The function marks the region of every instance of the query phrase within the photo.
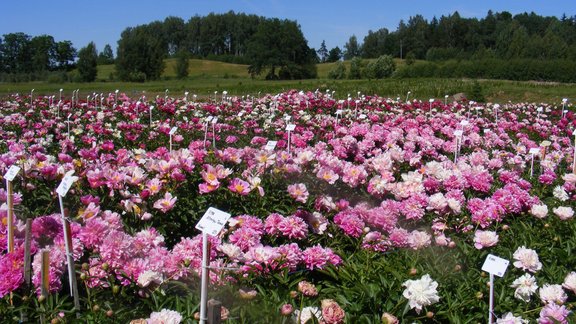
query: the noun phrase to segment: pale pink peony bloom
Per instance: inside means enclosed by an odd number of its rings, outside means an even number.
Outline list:
[[[293,314],[293,319],[296,324],[307,324],[313,323],[314,319],[322,323],[322,315],[321,311],[318,307],[308,306],[309,307],[304,307],[301,311],[299,310],[295,310]]]
[[[178,324],[182,321],[182,317],[178,312],[166,309],[163,309],[159,312],[155,312],[151,313],[150,317],[147,321],[148,324]]]
[[[542,268],[542,264],[539,260],[538,255],[535,251],[531,249],[527,249],[525,246],[521,246],[514,252],[513,256],[514,260],[516,260],[513,264],[516,268],[520,268],[534,273]]]
[[[558,216],[561,220],[566,220],[571,219],[574,215],[574,211],[571,207],[567,207],[561,206],[563,207],[558,207],[553,209],[554,214]]]
[[[489,231],[477,230],[475,233],[474,241],[474,245],[476,249],[482,249],[488,247],[495,246],[498,242],[499,236],[493,231]]]
[[[530,214],[531,214],[537,218],[539,218],[541,219],[546,217],[548,213],[548,209],[547,205],[543,204],[540,205],[536,204],[534,206],[533,204],[530,210]]]
[[[423,231],[413,230],[410,234],[408,238],[408,243],[410,247],[411,248],[415,250],[421,249],[425,247],[430,246],[431,242],[431,235]]]
[[[562,288],[562,286],[558,284],[554,284],[550,285],[546,284],[539,289],[539,295],[542,302],[546,304],[552,303],[559,304],[564,304],[564,303],[568,297]]]
[[[318,295],[318,291],[315,285],[307,281],[303,280],[298,283],[298,291],[302,293],[305,296],[309,297],[313,297]]]

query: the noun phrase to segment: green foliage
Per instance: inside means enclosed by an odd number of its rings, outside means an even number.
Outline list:
[[[358,57],[354,57],[350,62],[350,67],[348,75],[348,79],[360,79],[362,78],[362,74],[363,63],[362,59]]]
[[[98,65],[102,65],[113,64],[114,62],[114,57],[112,49],[110,45],[106,44],[103,50],[98,56]]]
[[[81,49],[78,54],[78,61],[77,66],[78,68],[79,78],[81,82],[91,82],[95,80],[97,75],[97,62],[98,56],[95,44],[91,41],[87,46]]]
[[[328,74],[328,78],[331,79],[341,80],[346,78],[346,68],[343,62],[339,61],[334,65],[333,69],[330,70]]]
[[[166,45],[161,38],[157,36],[159,26],[148,25],[125,29],[121,34],[121,38],[118,42],[118,51],[116,61],[116,69],[119,79],[125,81],[129,81],[154,80],[159,79],[164,68],[164,58],[167,52]]]
[[[316,53],[308,47],[306,40],[296,22],[288,20],[270,19],[262,22],[249,42],[247,56],[251,63],[248,70],[253,77],[267,71],[266,79],[300,79],[315,78],[317,73],[315,65]]]
[[[485,102],[485,99],[482,88],[479,82],[478,81],[474,81],[471,88],[469,96],[469,99],[478,102]]]
[[[396,65],[394,61],[391,56],[387,55],[383,55],[377,59],[368,63],[364,69],[363,74],[365,78],[372,79],[380,79],[390,77],[396,69]]]
[[[326,60],[326,62],[335,62],[339,61],[342,57],[343,55],[341,49],[337,46],[330,50],[328,56]]]
[[[189,73],[188,71],[189,67],[189,55],[187,51],[185,50],[179,50],[177,54],[177,60],[175,68],[176,70],[176,75],[178,79],[183,79],[187,77]]]
[[[361,49],[356,36],[352,35],[344,46],[345,50],[344,51],[344,60],[348,60],[352,59],[361,55]]]

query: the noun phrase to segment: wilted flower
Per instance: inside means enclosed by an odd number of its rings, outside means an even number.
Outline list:
[[[403,296],[408,299],[410,307],[418,313],[422,310],[422,307],[431,305],[439,301],[440,298],[437,291],[438,283],[430,278],[431,277],[427,274],[416,280],[408,280],[402,284],[406,288],[403,292]]]
[[[239,291],[240,298],[244,300],[250,300],[254,299],[257,295],[257,291],[254,289],[248,289],[240,288]]]

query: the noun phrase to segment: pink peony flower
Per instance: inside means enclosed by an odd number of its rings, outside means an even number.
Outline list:
[[[576,294],[576,272],[572,271],[566,276],[562,285],[563,288],[571,291]]]
[[[302,239],[306,237],[308,233],[308,226],[305,221],[301,218],[296,216],[290,216],[282,219],[277,225],[280,232],[285,236],[291,239]]]
[[[237,193],[243,196],[244,196],[250,193],[250,189],[251,187],[249,183],[245,181],[238,178],[234,178],[230,183],[228,187],[229,190],[233,192]]]
[[[554,303],[548,303],[541,311],[539,315],[538,322],[540,324],[568,324],[568,317],[571,312],[563,305],[558,305]]]
[[[325,324],[340,324],[344,323],[345,317],[345,313],[343,309],[338,305],[338,303],[331,299],[325,299],[321,301],[322,318]]]
[[[306,203],[307,199],[308,199],[309,195],[308,191],[306,187],[303,183],[296,183],[298,184],[293,184],[288,186],[288,192],[291,197],[297,201],[302,203]]]
[[[542,219],[546,217],[548,213],[548,209],[547,205],[543,204],[540,205],[536,204],[534,206],[533,204],[530,210],[530,214],[531,214],[537,218],[538,218]]]
[[[182,320],[182,316],[178,312],[166,309],[163,309],[159,312],[155,312],[151,313],[150,317],[147,321],[148,324],[179,324]]]
[[[314,297],[318,295],[318,291],[315,285],[307,281],[303,280],[298,283],[298,291],[302,293],[305,296],[310,297]]]
[[[163,198],[160,199],[155,202],[153,206],[154,208],[159,210],[164,213],[165,213],[172,209],[176,203],[177,197],[173,197],[171,193],[167,192],[166,192]]]

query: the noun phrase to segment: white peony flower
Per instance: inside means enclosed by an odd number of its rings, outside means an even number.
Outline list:
[[[415,280],[408,280],[402,284],[406,288],[403,292],[403,296],[409,300],[409,304],[411,308],[416,309],[417,314],[421,311],[423,306],[428,306],[438,302],[440,298],[437,292],[438,283],[430,278],[429,274],[425,274],[421,279]]]
[[[322,320],[322,315],[321,311],[318,307],[314,307],[310,306],[308,307],[304,307],[300,313],[300,310],[295,310],[293,314],[293,318],[295,323],[298,324],[305,324],[313,319]]]
[[[539,293],[541,301],[546,304],[553,303],[561,305],[565,302],[568,297],[562,288],[562,286],[557,284],[550,285],[546,284],[539,289]]]
[[[576,272],[573,271],[568,274],[564,280],[562,287],[565,289],[570,290],[574,293],[576,294]]]
[[[567,193],[564,189],[564,188],[560,186],[556,186],[553,191],[553,196],[559,200],[561,201],[565,201],[569,199],[569,195]]]
[[[542,268],[542,264],[539,260],[537,253],[533,249],[528,249],[524,246],[521,246],[514,252],[513,257],[516,261],[512,264],[516,267],[534,273]]]
[[[525,320],[520,317],[518,317],[514,316],[511,312],[507,312],[503,317],[496,320],[496,324],[518,324],[529,323],[529,321]]]
[[[166,309],[163,309],[159,312],[155,312],[151,313],[150,317],[147,321],[148,324],[178,324],[182,321],[182,317],[178,312]]]
[[[154,287],[158,286],[158,285],[162,284],[163,280],[163,278],[162,274],[154,271],[148,270],[146,270],[138,276],[137,282],[139,286],[144,288],[149,286]]]
[[[514,281],[510,287],[516,288],[514,295],[514,297],[519,299],[525,302],[530,302],[531,296],[535,293],[538,288],[535,277],[529,274],[525,274]]]

